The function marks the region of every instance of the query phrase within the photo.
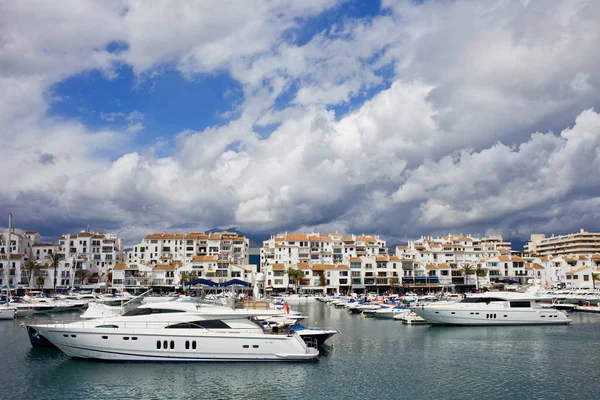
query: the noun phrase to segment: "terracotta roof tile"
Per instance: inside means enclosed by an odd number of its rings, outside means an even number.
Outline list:
[[[582,271],[586,269],[591,268],[591,266],[585,266],[577,268],[571,270],[566,273],[568,274],[574,274]]]
[[[153,267],[153,270],[175,270],[177,266],[178,265],[174,263],[172,264],[158,264]]]
[[[271,265],[272,270],[281,270],[281,271],[285,270],[285,266],[284,264],[276,263]]]
[[[192,258],[192,262],[209,262],[216,261],[218,260],[218,256],[214,255],[216,256],[195,256]]]

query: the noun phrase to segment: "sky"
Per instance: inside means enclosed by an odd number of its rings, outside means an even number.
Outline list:
[[[424,1],[265,0],[143,1],[49,1],[0,2],[0,212],[13,214],[17,228],[36,230],[49,239],[86,229],[116,233],[132,245],[151,232],[182,232],[234,227],[251,235],[312,231],[376,234],[392,242],[456,233],[476,235],[501,234],[508,239],[525,240],[533,233],[558,234],[600,230],[600,4],[593,0],[561,1],[548,0]]]

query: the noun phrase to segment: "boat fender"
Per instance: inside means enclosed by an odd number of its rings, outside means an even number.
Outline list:
[[[585,304],[585,306],[590,306],[590,302],[588,301],[586,301]]]

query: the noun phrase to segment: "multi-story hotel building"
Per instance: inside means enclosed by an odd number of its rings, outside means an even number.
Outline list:
[[[182,263],[190,263],[197,256],[217,256],[219,260],[225,260],[230,263],[239,265],[247,264],[249,243],[248,239],[233,232],[222,232],[208,233],[201,232],[197,233],[178,234],[170,233],[157,233],[148,235],[127,254],[127,262],[143,262],[155,265],[178,261]]]
[[[576,255],[580,254],[585,255],[600,252],[600,233],[593,233],[587,232],[581,229],[579,233],[575,233],[564,235],[547,237],[543,234],[537,234],[531,235],[530,241],[525,244],[524,251],[530,255],[545,256],[568,255]]]

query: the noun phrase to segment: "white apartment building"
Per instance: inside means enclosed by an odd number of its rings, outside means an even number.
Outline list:
[[[545,270],[545,283],[548,287],[557,288],[572,288],[589,289],[600,283],[592,281],[592,274],[600,273],[600,253],[586,255],[575,255],[548,257],[548,256],[533,258],[535,262],[543,266]]]
[[[344,258],[367,256],[387,255],[386,242],[375,236],[344,236],[340,233],[324,234],[313,233],[309,234],[296,233],[292,234],[285,233],[273,236],[268,240],[264,241],[261,250],[261,266],[277,263],[288,265],[293,265],[304,262],[309,263],[334,264],[342,262]]]
[[[56,244],[42,243],[36,243],[32,245],[31,252],[31,259],[36,261],[39,263],[43,263],[47,262],[46,257],[50,255],[58,252],[60,245]]]
[[[0,254],[7,254],[8,250],[7,246],[8,240],[7,240],[10,236],[10,245],[11,247],[10,252],[13,254],[22,254],[28,257],[32,256],[31,255],[31,249],[34,244],[39,242],[39,235],[36,231],[38,242],[34,241],[30,235],[18,233],[19,232],[10,232],[6,231],[0,234]],[[35,238],[35,234],[31,236]]]
[[[11,286],[11,289],[15,289],[19,287],[23,287],[23,279],[27,283],[27,279],[22,272],[22,265],[27,261],[25,254],[11,253],[9,261],[7,255],[8,254],[0,254],[0,287],[6,286],[7,284]],[[7,268],[8,282],[5,281],[5,270]]]
[[[77,234],[68,234],[60,236],[58,252],[64,255],[65,260],[69,260],[88,261],[89,268],[97,272],[106,272],[112,269],[116,263],[124,259],[124,241],[115,235],[98,232],[83,231]]]
[[[65,234],[60,237],[58,252],[64,255],[64,259],[60,262],[57,274],[57,289],[64,289],[74,286],[105,284],[115,265],[124,260],[124,241],[113,234],[98,232],[92,232],[88,230],[75,234]],[[54,287],[53,270],[51,266],[47,280],[46,286]],[[77,271],[85,271],[83,276]]]
[[[405,246],[397,246],[396,255],[399,259],[404,261],[403,276],[403,285],[419,289],[434,288],[433,283],[443,286],[464,287],[474,288],[478,283],[480,287],[488,286],[493,282],[513,278],[524,271],[524,260],[511,255],[511,243],[506,241],[499,235],[491,235],[487,237],[480,238],[459,234],[451,234],[441,237],[422,237],[416,241],[411,241]],[[486,276],[480,278],[475,275],[464,276],[461,267],[469,265],[475,268],[480,268],[486,271]]]
[[[174,289],[181,286],[181,280],[184,273],[190,274],[195,273],[196,278],[206,279],[218,284],[233,279],[239,279],[252,284],[254,281],[255,267],[250,265],[242,265],[232,264],[223,260],[219,260],[218,256],[195,256],[190,263],[184,265],[179,262],[174,262],[162,264],[152,264],[141,262],[120,263],[115,266],[112,273],[112,286],[125,289],[137,289],[153,287],[162,290]]]
[[[309,233],[278,234],[263,242],[261,250],[261,270],[266,274],[266,290],[278,292],[284,291],[296,286],[296,282],[291,281],[287,273],[290,267],[301,271],[305,274],[298,286],[302,290],[333,292],[345,292],[350,290],[367,291],[386,290],[400,281],[401,264],[396,256],[388,257],[386,242],[377,236],[355,235],[345,236],[338,232],[329,234]]]
[[[213,233],[193,232],[188,234],[156,233],[148,235],[127,254],[127,262],[142,262],[157,265],[171,262],[190,263],[195,256],[217,256],[219,260],[238,265],[248,264],[249,239],[232,232],[217,232]]]
[[[530,241],[525,244],[524,251],[532,256],[579,255],[587,255],[600,252],[600,233],[591,233],[581,229],[579,233],[575,233],[564,235],[547,237],[543,234],[537,234],[531,235]]]

